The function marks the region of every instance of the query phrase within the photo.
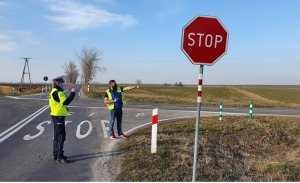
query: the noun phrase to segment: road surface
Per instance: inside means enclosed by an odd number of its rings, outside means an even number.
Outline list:
[[[65,143],[65,154],[71,162],[67,164],[60,164],[54,161],[52,155],[53,126],[49,115],[48,98],[48,93],[38,95],[17,97],[0,97],[0,166],[0,173],[1,181],[111,181],[111,175],[115,173],[113,167],[110,163],[119,164],[110,160],[121,153],[113,150],[114,144],[122,139],[113,140],[109,139],[108,130],[108,112],[106,108],[103,104],[103,99],[96,100],[85,97],[78,92],[74,100],[69,107],[69,115],[66,119],[66,125],[67,139]],[[137,105],[131,104],[124,109],[123,120],[123,131],[128,134],[134,130],[149,123],[151,119],[152,109],[159,108],[159,120],[194,117],[196,114],[196,108],[188,106],[160,105]],[[300,115],[300,110],[272,109],[254,109],[254,115],[260,114],[267,115]],[[223,108],[224,113],[242,115],[247,115],[249,109],[245,108]],[[205,116],[218,115],[218,107],[203,107],[200,115]]]

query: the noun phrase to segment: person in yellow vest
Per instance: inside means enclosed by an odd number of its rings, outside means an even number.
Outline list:
[[[64,88],[64,81],[63,76],[62,76],[52,79],[53,83],[53,88],[50,93],[49,96],[49,104],[51,111],[51,115],[50,113],[54,127],[53,150],[53,154],[54,160],[55,160],[60,163],[67,163],[68,161],[66,156],[64,156],[64,150],[63,152],[64,143],[65,139],[66,141],[65,122],[65,118],[68,114],[66,106],[71,103],[75,96],[75,88],[72,88],[70,94],[67,98],[63,92]]]
[[[124,138],[128,137],[122,132],[122,116],[123,112],[122,109],[124,104],[126,104],[126,101],[123,93],[124,91],[128,91],[134,89],[138,89],[139,87],[140,86],[135,86],[119,87],[116,82],[115,80],[110,80],[109,83],[109,87],[106,91],[106,93],[104,99],[104,103],[106,104],[109,111],[109,117],[110,115],[109,124],[110,138],[112,139],[116,139],[116,137],[114,133],[114,126],[115,118],[117,121],[117,129],[119,137]]]

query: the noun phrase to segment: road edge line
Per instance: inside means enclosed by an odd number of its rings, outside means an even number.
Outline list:
[[[194,115],[190,116],[187,116],[172,118],[163,119],[158,121],[158,122],[162,122],[167,121],[178,119],[187,119],[197,117]],[[130,134],[136,130],[152,123],[153,122],[149,122],[145,123],[141,125],[137,126],[126,131],[125,134]]]
[[[1,143],[12,135],[18,131],[30,122],[37,117],[42,113],[50,107],[46,105],[47,106],[42,107],[44,108],[38,112],[38,113],[33,116],[28,120],[22,124],[20,125],[12,131],[7,134],[4,136],[0,138],[0,143]]]
[[[0,134],[0,138],[11,131],[12,130],[16,128],[22,124],[22,123],[26,122],[26,120],[30,119],[30,118],[42,110],[46,107],[48,106],[43,106],[43,107],[39,109],[35,112],[30,115],[24,119],[20,121],[6,130]]]

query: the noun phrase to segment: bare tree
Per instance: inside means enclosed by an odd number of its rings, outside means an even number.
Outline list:
[[[84,84],[87,84],[91,82],[95,77],[98,71],[103,72],[106,70],[105,68],[100,66],[99,63],[100,65],[101,57],[100,59],[101,52],[95,48],[89,48],[91,49],[86,48],[82,48],[80,54],[76,56],[80,59],[79,60],[81,66],[84,82]]]
[[[78,71],[77,67],[73,61],[69,61],[68,63],[65,63],[64,68],[63,66],[65,73],[65,78],[66,82],[74,84],[76,84],[77,79],[79,75],[79,71]]]

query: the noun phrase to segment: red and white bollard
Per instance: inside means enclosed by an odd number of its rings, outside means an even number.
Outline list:
[[[202,97],[202,92],[203,78],[203,73],[201,73],[199,74],[198,87],[198,92],[197,99],[197,103],[201,103],[202,99],[201,101]]]
[[[156,153],[157,151],[157,131],[158,115],[158,108],[154,109],[153,108],[152,115],[152,133],[151,148],[151,153]]]

